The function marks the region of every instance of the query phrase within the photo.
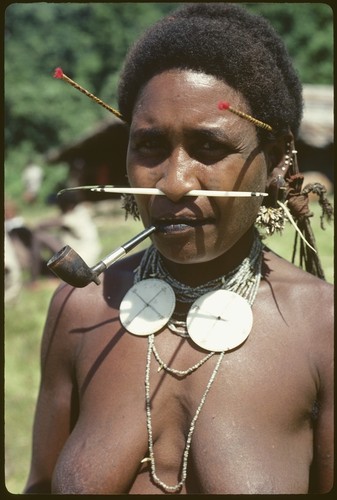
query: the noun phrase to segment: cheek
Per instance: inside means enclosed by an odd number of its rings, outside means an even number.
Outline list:
[[[133,166],[132,156],[130,153],[129,149],[128,148],[126,159],[126,169],[127,175],[131,185],[133,185],[133,181],[135,173],[135,169]]]
[[[268,177],[268,173],[267,166],[264,164],[260,172],[260,175],[258,176],[258,180],[261,191],[265,191],[266,189]]]
[[[157,173],[156,168],[150,168],[142,166],[137,164],[130,159],[127,163],[127,174],[129,182],[132,187],[154,187],[157,180]]]
[[[219,164],[204,175],[204,179],[207,179],[208,189],[222,190],[221,189],[233,191],[250,191],[264,192],[267,184],[267,168],[265,162],[260,155],[251,162],[250,162],[239,159],[235,162],[223,162],[223,164]]]
[[[241,223],[245,227],[249,227],[254,223],[258,213],[261,202],[261,198],[254,197],[252,198],[242,199],[240,204],[234,217],[238,224]]]
[[[149,225],[150,223],[150,210],[149,205],[151,201],[151,197],[146,195],[134,195],[134,197],[136,201],[139,213],[142,221],[145,227]]]
[[[249,226],[255,221],[262,199],[259,197],[244,197],[240,198],[229,198],[223,203],[221,207],[218,207],[221,221],[220,224],[221,227],[227,227],[231,233]]]
[[[246,188],[241,190],[254,191],[265,191],[267,183],[267,168],[265,162],[262,162],[254,166],[253,164],[248,170],[247,173],[244,177],[243,182]]]

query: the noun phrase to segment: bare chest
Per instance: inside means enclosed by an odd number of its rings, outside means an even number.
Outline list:
[[[89,337],[80,352],[77,371],[80,397],[79,419],[62,452],[55,475],[55,491],[60,488],[76,493],[161,493],[150,475],[150,462],[141,462],[149,456],[149,423],[157,477],[168,485],[175,485],[180,481],[185,468],[187,478],[180,493],[272,493],[292,491],[306,492],[311,455],[310,409],[314,398],[313,383],[307,361],[296,344],[290,349],[284,334],[271,341],[267,332],[261,333],[258,342],[255,329],[248,341],[238,350],[225,354],[220,361],[218,353],[200,364],[205,357],[205,352],[198,351],[185,340],[166,332],[155,338],[155,343],[161,362],[148,350],[148,339],[134,337],[116,328],[113,335],[101,332],[100,342]],[[189,374],[181,376],[159,367],[163,363],[175,370],[184,371],[195,366],[199,366]],[[294,348],[297,352],[294,364]]]

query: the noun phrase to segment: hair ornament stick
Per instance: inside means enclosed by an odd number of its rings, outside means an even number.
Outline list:
[[[113,108],[91,93],[70,78],[66,75],[64,74],[63,69],[59,67],[55,69],[54,74],[54,78],[63,80],[90,98],[96,103],[100,105],[112,113],[117,117],[123,120],[122,114],[117,110]]]
[[[264,122],[261,121],[248,114],[231,107],[229,103],[225,101],[221,101],[218,105],[218,109],[221,110],[228,110],[233,113],[240,117],[241,117],[249,121],[255,125],[271,132],[273,131],[272,127]]]
[[[111,186],[80,186],[61,190],[58,194],[59,197],[64,192],[72,190],[89,190],[95,192],[123,194],[133,194],[156,195],[165,195],[164,192],[156,188],[119,187]],[[264,192],[238,191],[198,190],[190,190],[183,195],[185,196],[189,196],[228,197],[267,197],[269,194]]]

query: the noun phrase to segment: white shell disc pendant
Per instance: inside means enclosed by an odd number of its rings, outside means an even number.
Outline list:
[[[147,336],[160,330],[166,325],[174,310],[175,306],[175,295],[173,289],[164,281],[159,279],[149,278],[138,282],[131,287],[124,297],[120,305],[120,320],[125,329],[131,333],[140,336]]]
[[[187,327],[188,333],[192,340],[200,347],[208,351],[213,351],[218,352],[227,351],[239,346],[246,340],[251,330],[253,323],[253,316],[251,307],[247,300],[234,292],[220,289],[215,291],[210,292],[200,297],[192,304],[187,317]]]

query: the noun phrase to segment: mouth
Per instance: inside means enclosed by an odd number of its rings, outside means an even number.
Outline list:
[[[197,228],[216,223],[213,218],[204,218],[200,219],[192,218],[173,218],[171,219],[163,219],[155,220],[153,224],[157,227],[157,231],[163,233],[172,233],[188,231],[192,228]]]

